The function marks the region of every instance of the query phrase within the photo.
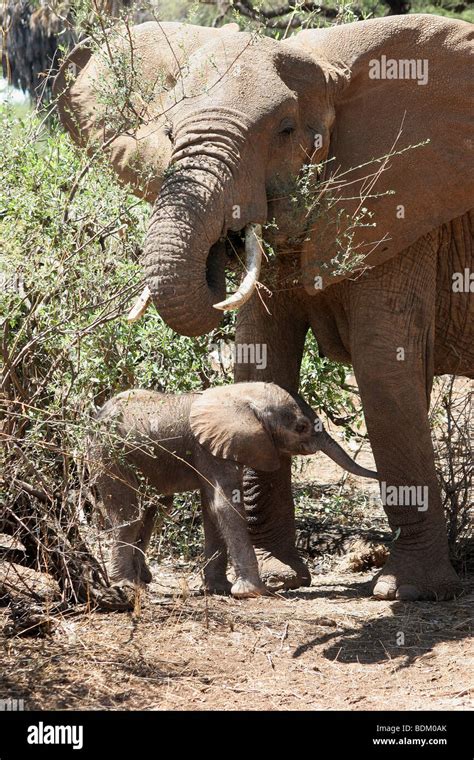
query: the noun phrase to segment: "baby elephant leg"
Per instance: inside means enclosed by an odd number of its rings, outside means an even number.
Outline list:
[[[231,588],[231,594],[237,598],[254,597],[268,593],[260,578],[256,556],[248,534],[245,511],[242,499],[234,501],[237,493],[243,494],[240,478],[236,478],[236,468],[234,464],[226,463],[221,469],[219,480],[212,486],[205,484],[206,498],[210,513],[214,520],[218,530],[224,539],[237,578]]]
[[[157,505],[152,505],[145,508],[141,522],[141,526],[136,543],[136,556],[135,560],[137,565],[140,565],[140,577],[142,582],[146,583],[150,583],[152,579],[152,575],[146,560],[146,552],[157,523],[156,518],[156,514],[158,509]],[[170,512],[173,504],[173,495],[159,497],[159,502],[166,512]],[[159,518],[158,522],[161,529],[162,520]]]
[[[151,536],[156,508],[151,506],[145,509],[140,507],[139,483],[134,473],[126,467],[111,464],[98,476],[97,483],[104,505],[113,528],[113,541],[108,570],[111,583],[115,585],[145,583],[151,581],[151,574],[146,564],[144,554]]]
[[[215,594],[230,594],[232,585],[228,580],[226,575],[228,554],[226,545],[215,518],[212,512],[212,507],[208,500],[206,491],[203,487],[201,490],[201,500],[205,547],[205,556],[204,579],[205,588],[208,593]]]

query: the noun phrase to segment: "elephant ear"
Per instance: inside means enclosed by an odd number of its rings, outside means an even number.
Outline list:
[[[258,408],[265,396],[265,388],[256,388],[267,384],[261,383],[243,383],[235,385],[219,387],[206,390],[193,402],[190,413],[190,423],[191,429],[198,442],[215,456],[223,459],[235,461],[261,471],[274,471],[280,468],[279,455],[271,437],[260,420],[258,414]]]
[[[334,128],[331,135],[320,206],[304,245],[302,264],[304,284],[309,294],[368,267],[381,264],[407,248],[422,236],[468,211],[472,206],[474,175],[472,168],[472,116],[473,26],[465,22],[428,15],[407,15],[377,19],[324,29],[302,31],[289,41],[288,45],[306,53],[326,71],[333,72],[327,91],[335,106]]]
[[[109,35],[106,45],[96,50],[91,40],[84,40],[63,61],[55,80],[54,89],[61,121],[76,143],[86,148],[90,155],[105,150],[120,180],[130,184],[137,195],[153,202],[158,193],[171,155],[171,144],[166,131],[165,99],[175,86],[190,55],[214,38],[239,30],[235,23],[217,29],[171,22],[163,23],[147,22],[128,29],[122,26],[116,27]],[[180,94],[177,89],[176,101]]]

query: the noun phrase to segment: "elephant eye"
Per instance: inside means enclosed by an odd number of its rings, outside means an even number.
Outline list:
[[[309,427],[309,423],[305,420],[304,420],[297,422],[295,426],[295,431],[298,433],[303,433],[308,432]]]
[[[279,134],[284,135],[290,135],[295,131],[295,127],[294,123],[290,120],[288,119],[284,119],[281,123],[280,125]]]

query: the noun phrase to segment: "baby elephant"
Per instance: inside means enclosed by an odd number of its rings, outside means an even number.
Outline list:
[[[266,590],[259,576],[257,560],[247,529],[242,487],[243,465],[262,471],[276,471],[280,466],[280,455],[309,455],[321,450],[346,470],[357,475],[376,478],[377,474],[358,466],[323,428],[317,416],[301,397],[292,395],[272,383],[248,382],[177,396],[136,389],[120,393],[105,404],[97,414],[100,429],[92,435],[89,456],[90,465],[115,533],[109,571],[111,581],[115,586],[150,582],[151,575],[144,558],[153,529],[156,507],[140,508],[140,479],[144,479],[164,497],[161,501],[170,508],[173,493],[200,489],[205,539],[205,584],[209,593],[230,593],[235,597],[242,598],[265,594]],[[235,582],[230,584],[226,576],[228,553],[236,576]]]

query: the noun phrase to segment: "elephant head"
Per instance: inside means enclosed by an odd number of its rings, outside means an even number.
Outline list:
[[[192,405],[190,413],[191,429],[198,442],[218,457],[233,460],[261,471],[274,471],[280,468],[280,455],[309,455],[321,451],[344,469],[360,477],[378,478],[377,473],[363,468],[354,461],[325,430],[317,416],[311,408],[300,396],[291,394],[273,383],[251,382],[208,389],[198,396]]]
[[[218,324],[221,308],[236,308],[251,296],[259,275],[260,225],[275,221],[276,232],[269,233],[279,252],[296,253],[301,257],[299,280],[311,295],[358,270],[381,264],[442,223],[467,211],[472,203],[472,175],[462,153],[468,142],[470,70],[466,59],[471,26],[455,20],[415,15],[372,20],[332,28],[302,31],[284,42],[240,31],[235,24],[216,29],[152,22],[118,32],[105,48],[91,56],[86,44],[73,52],[60,69],[56,86],[61,117],[75,139],[91,151],[105,149],[120,177],[154,204],[143,254],[147,287],[132,316],[137,317],[151,299],[166,322],[180,334],[201,335]],[[238,293],[225,300],[226,238],[245,232],[248,272]],[[295,179],[312,166],[322,188],[313,193],[310,208],[295,206]],[[129,73],[120,80],[126,96],[119,107],[104,96],[104,82],[116,75],[116,61],[126,58]],[[417,60],[427,63],[417,79]],[[457,89],[446,86],[446,70]],[[355,253],[352,264],[345,259]]]

